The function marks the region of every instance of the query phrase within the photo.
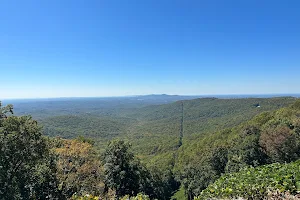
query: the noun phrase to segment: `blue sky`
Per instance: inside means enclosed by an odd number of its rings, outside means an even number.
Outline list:
[[[209,94],[259,94],[282,93],[300,93],[299,81],[300,67],[300,1],[296,0],[283,1],[253,0],[198,0],[194,1],[160,0],[130,0],[126,1],[106,0],[29,0],[25,1],[3,0],[0,7],[0,70],[1,75],[0,98],[70,97],[91,96],[117,96],[158,93],[194,95]]]

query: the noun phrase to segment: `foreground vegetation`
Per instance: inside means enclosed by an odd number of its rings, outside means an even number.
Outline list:
[[[291,162],[300,158],[300,100],[290,106],[271,112],[265,112],[257,116],[250,120],[232,128],[223,130],[216,133],[207,135],[201,139],[194,142],[188,147],[180,149],[178,157],[178,161],[175,166],[175,172],[183,185],[187,195],[191,199],[201,194],[201,191],[216,180],[223,174],[234,173],[246,167],[255,167],[266,164]]]
[[[287,195],[296,196],[299,191],[299,172],[300,144],[300,101],[293,98],[274,98],[259,102],[268,111],[260,110],[254,102],[258,100],[228,100],[206,99],[181,102],[159,106],[141,108],[118,115],[123,119],[131,119],[122,125],[124,134],[121,138],[119,132],[114,136],[107,137],[103,135],[107,140],[119,135],[119,140],[110,140],[107,144],[101,143],[95,138],[78,137],[71,139],[44,136],[42,127],[29,116],[12,116],[12,106],[1,107],[0,120],[0,199],[94,199],[99,197],[104,198],[160,199],[229,198],[264,198],[269,195]],[[61,118],[54,123],[67,123],[76,128],[76,124],[86,123],[90,120],[91,126],[97,126],[97,122],[88,117],[82,121],[69,117],[70,122]],[[202,129],[196,134],[199,123],[208,128]],[[213,101],[220,110],[209,108]],[[141,130],[139,137],[135,131]],[[292,102],[290,106],[280,108]],[[131,139],[132,145],[126,142]],[[241,105],[246,102],[252,104]],[[198,101],[204,104],[203,108]],[[144,142],[139,145],[135,142]],[[131,118],[133,114],[137,119]],[[142,108],[143,112],[137,113]],[[158,130],[163,131],[159,135]],[[265,105],[261,102],[270,103]],[[201,110],[204,114],[197,112]]]
[[[151,172],[144,166],[139,161],[130,150],[130,145],[124,141],[116,140],[111,141],[102,155],[98,155],[93,148],[94,141],[82,137],[72,140],[65,140],[58,138],[47,138],[42,135],[41,130],[36,121],[29,116],[9,116],[9,113],[13,114],[11,105],[5,107],[1,107],[0,130],[0,144],[1,148],[0,155],[0,199],[66,199],[89,195],[105,198],[120,198],[127,195],[130,196],[147,197],[153,199],[168,199],[171,195],[174,189],[172,183],[168,179],[164,179],[156,172]],[[144,196],[139,194],[141,192],[145,194]]]
[[[278,192],[284,197],[287,193],[287,192],[291,195],[297,195],[300,191],[300,160],[287,164],[282,164],[276,163],[268,165],[258,167],[254,168],[248,168],[244,169],[239,172],[225,175],[220,178],[214,183],[210,185],[204,190],[202,191],[200,196],[195,199],[208,199],[215,198],[222,199],[226,198],[235,199],[241,197],[247,199],[262,199],[268,196]]]

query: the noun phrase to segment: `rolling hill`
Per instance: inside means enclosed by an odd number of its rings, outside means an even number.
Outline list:
[[[76,99],[42,100],[35,102],[28,101],[15,104],[15,110],[17,114],[30,114],[39,120],[44,127],[45,134],[51,136],[59,136],[65,138],[74,138],[80,135],[92,138],[102,144],[115,137],[124,138],[130,141],[133,145],[134,150],[142,157],[152,157],[158,154],[170,152],[177,150],[179,141],[182,114],[183,116],[183,122],[182,126],[184,135],[183,139],[184,143],[188,143],[200,137],[205,133],[212,133],[223,129],[232,127],[242,122],[250,119],[254,116],[265,111],[271,111],[289,105],[297,99],[293,97],[263,98],[252,98],[230,99],[207,98],[190,99],[193,97],[183,96],[153,95],[148,96],[144,96],[121,98],[100,98]],[[183,114],[181,106],[183,103]]]
[[[201,98],[175,101],[162,104],[150,103],[132,104],[127,101],[110,102],[78,100],[53,102],[49,101],[35,104],[36,102],[26,103],[27,107],[22,108],[21,103],[16,105],[16,112],[30,114],[30,108],[35,108],[31,112],[43,126],[44,133],[49,136],[71,139],[80,136],[91,138],[95,143],[93,148],[99,153],[104,151],[107,142],[115,138],[130,141],[133,151],[145,166],[161,180],[166,184],[172,184],[172,194],[176,191],[180,182],[181,188],[172,198],[177,199],[182,199],[185,193],[190,200],[201,194],[202,190],[219,178],[222,174],[235,172],[245,166],[257,166],[277,162],[293,161],[300,156],[296,152],[289,157],[285,154],[275,153],[272,145],[278,145],[268,138],[276,137],[278,133],[280,138],[293,136],[293,132],[298,133],[299,101],[293,97],[223,99],[207,98]],[[260,148],[266,148],[265,152],[261,152]],[[299,145],[295,143],[294,147],[298,149]],[[295,151],[289,146],[288,150]],[[293,141],[297,143],[298,139]]]

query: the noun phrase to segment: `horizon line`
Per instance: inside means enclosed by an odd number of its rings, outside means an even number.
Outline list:
[[[53,99],[71,99],[90,98],[128,98],[132,97],[151,96],[173,96],[192,97],[207,97],[226,96],[271,96],[276,97],[277,95],[281,97],[297,95],[295,96],[300,97],[300,93],[253,93],[229,94],[181,94],[166,94],[162,93],[164,94],[148,94],[134,95],[130,95],[102,96],[73,96],[65,97],[61,96],[57,97],[28,97],[22,98],[24,97],[16,98],[4,98],[0,99],[0,101],[3,100],[34,100]]]

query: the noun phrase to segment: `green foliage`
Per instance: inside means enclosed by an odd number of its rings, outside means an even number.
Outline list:
[[[51,136],[59,136],[65,138],[74,138],[80,135],[96,139],[98,143],[102,144],[116,137],[124,139],[129,139],[132,143],[134,152],[145,157],[149,161],[153,156],[172,151],[177,148],[180,135],[180,124],[182,115],[181,102],[177,102],[161,105],[149,105],[149,103],[139,101],[137,102],[120,99],[116,100],[112,99],[99,99],[79,100],[37,102],[32,105],[30,103],[16,104],[19,109],[18,113],[29,113],[38,118],[43,125],[45,134]],[[229,128],[249,119],[262,112],[277,109],[287,105],[295,101],[295,98],[282,97],[284,98],[271,98],[227,99],[205,98],[183,101],[184,120],[183,127],[183,137],[182,144],[184,144],[184,140],[192,141],[207,132],[213,133],[217,130],[221,130],[225,128]],[[260,108],[253,106],[259,102]]]
[[[104,154],[104,162],[105,182],[106,186],[116,191],[116,195],[119,197],[127,195],[136,195],[139,191],[139,177],[138,164],[135,162],[133,153],[130,150],[130,146],[129,144],[119,140],[114,140],[109,142],[108,146]]]
[[[137,195],[140,191],[146,194],[152,199],[156,198],[161,199],[168,199],[172,194],[174,187],[178,187],[178,183],[174,180],[172,172],[166,173],[161,174],[159,170],[154,171],[150,171],[141,164],[138,159],[135,158],[130,148],[130,144],[125,142],[121,140],[114,140],[109,142],[108,146],[105,151],[103,160],[105,177],[105,183],[108,188],[115,191],[117,197],[121,197],[126,195],[133,196]]]
[[[280,164],[276,163],[268,165],[258,167],[254,168],[248,168],[244,169],[237,173],[227,174],[223,176],[214,183],[208,186],[201,194],[197,199],[224,198],[238,198],[240,197],[248,199],[262,199],[267,196],[269,191],[276,191],[285,192],[287,191],[292,194],[296,194],[300,192],[300,160],[289,164]]]
[[[49,150],[47,142],[42,136],[41,129],[33,119],[29,116],[16,117],[16,116],[3,117],[5,118],[1,118],[0,141],[0,199],[26,199],[55,198],[61,197],[63,199],[60,195],[57,187],[58,183],[56,177],[52,175],[55,174],[55,159]],[[1,109],[2,114],[8,111],[5,109]],[[7,109],[11,111],[12,106]]]
[[[103,159],[106,186],[115,191],[118,197],[126,195],[135,195],[142,191],[151,198],[168,199],[179,186],[177,181],[181,182],[189,199],[200,194],[209,184],[227,172],[235,172],[247,166],[257,166],[268,163],[292,161],[299,158],[299,141],[300,127],[298,102],[291,106],[277,111],[272,110],[284,107],[297,99],[287,97],[285,98],[258,99],[253,98],[245,99],[226,99],[206,98],[183,101],[183,116],[181,102],[162,105],[143,106],[144,104],[136,106],[120,105],[116,106],[112,104],[107,107],[93,103],[88,105],[83,101],[71,101],[72,108],[63,109],[63,103],[58,105],[59,112],[57,112],[57,103],[53,107],[50,102],[43,112],[37,112],[40,120],[45,126],[44,131],[47,135],[54,136],[58,135],[67,138],[79,137],[76,140],[94,146],[98,152],[105,151]],[[95,195],[95,184],[89,177],[89,166],[93,166],[90,161],[81,163],[80,159],[87,160],[76,154],[59,154],[57,173],[61,191],[67,191],[69,197],[76,191],[79,195],[90,194]],[[132,143],[132,149],[125,143],[112,141],[106,150],[104,149],[102,144],[115,137],[128,140]],[[62,144],[57,144],[57,148],[64,148]],[[142,163],[134,156],[133,152],[140,158]],[[71,171],[64,174],[63,169]],[[182,145],[178,148],[179,139]],[[255,107],[258,102],[261,107]],[[72,162],[68,163],[71,156]],[[85,139],[86,136],[93,139]],[[88,188],[90,184],[93,188]]]
[[[185,189],[183,187],[179,187],[181,188],[171,197],[171,200],[186,200],[187,199],[185,195]]]
[[[299,154],[300,150],[299,145],[300,141],[299,132],[299,118],[300,108],[298,111],[293,104],[292,106],[272,112],[267,113],[263,113],[240,125],[214,134],[207,134],[197,141],[191,144],[186,149],[184,144],[179,151],[179,162],[176,162],[175,169],[188,195],[189,199],[192,199],[193,195],[199,195],[202,190],[212,181],[219,177],[224,171],[228,173],[233,172],[237,172],[241,169],[250,166],[254,167],[275,162],[281,162],[281,163],[294,161],[300,158]],[[183,167],[184,162],[191,170],[187,170]],[[224,151],[220,151],[220,147],[224,146]],[[204,179],[208,176],[211,179]],[[226,149],[228,153],[226,157]],[[183,165],[179,163],[183,161]],[[224,163],[226,166],[224,169]]]
[[[150,199],[148,195],[145,195],[141,193],[137,194],[137,196],[131,197],[128,196],[128,195],[120,199],[123,200],[150,200]]]
[[[82,196],[75,194],[69,199],[74,200],[97,200],[101,199],[97,196],[95,196],[87,194],[83,196]]]
[[[2,126],[2,122],[5,121],[3,120],[7,118],[7,115],[8,113],[13,114],[13,106],[10,104],[6,106],[3,107],[2,104],[1,100],[0,102],[0,129]]]
[[[217,176],[219,176],[224,173],[225,173],[225,168],[228,161],[228,149],[224,147],[218,147],[212,151],[212,155],[209,160],[210,164],[212,168],[216,173]]]
[[[254,126],[247,126],[240,131],[239,136],[234,142],[232,146],[229,150],[228,157],[228,161],[226,165],[226,171],[229,172],[236,172],[240,169],[246,166],[251,166],[255,167],[266,163],[267,156],[263,151],[259,143],[260,135],[260,129]]]
[[[85,137],[80,135],[80,136],[77,137],[76,140],[84,143],[88,143],[92,145],[96,144],[95,143],[95,141],[93,139]]]
[[[125,134],[127,125],[131,123],[130,119],[114,117],[110,117],[102,116],[104,117],[93,116],[85,114],[80,115],[65,115],[61,116],[51,117],[41,120],[41,122],[44,126],[44,133],[49,136],[59,136],[65,138],[69,138],[69,139],[78,137],[82,136],[92,138],[96,138],[111,139],[114,137]]]
[[[131,196],[127,195],[123,197],[120,198],[120,200],[150,200],[149,196],[141,193],[139,193],[135,196]],[[97,200],[101,199],[100,197],[87,194],[88,195],[83,196],[77,195],[73,195],[71,199],[74,200]],[[114,198],[109,198],[112,199],[116,199]]]
[[[94,195],[99,195],[103,193],[104,189],[104,185],[103,181],[104,177],[103,168],[102,170],[101,164],[94,150],[92,145],[88,142],[83,142],[82,139],[78,140],[63,140],[63,144],[59,147],[54,149],[58,156],[57,167],[57,176],[60,182],[60,188],[62,192],[66,197],[70,197],[74,194],[81,195],[87,194]]]
[[[194,198],[195,196],[200,194],[201,191],[205,189],[208,185],[218,178],[215,171],[213,170],[209,164],[199,166],[195,167],[189,166],[188,167],[184,169],[181,179],[182,184],[185,190],[187,196],[189,200]]]
[[[33,168],[33,173],[32,180],[34,181],[33,190],[34,192],[32,196],[32,199],[65,199],[65,196],[59,188],[59,180],[57,177],[57,167],[56,163],[57,161],[57,157],[52,151],[47,158],[44,159],[38,164]]]

